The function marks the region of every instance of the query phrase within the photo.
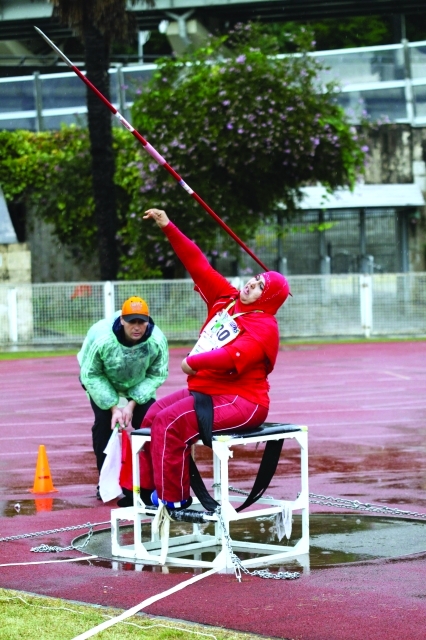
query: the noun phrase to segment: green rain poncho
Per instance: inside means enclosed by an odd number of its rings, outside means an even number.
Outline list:
[[[138,404],[143,404],[151,398],[156,398],[156,389],[167,379],[169,358],[167,339],[158,327],[154,325],[151,335],[144,341],[139,344],[129,347],[120,343],[113,331],[114,320],[121,315],[118,311],[113,319],[99,321],[90,328],[77,357],[80,367],[80,378],[81,382],[92,399],[101,409],[108,409],[117,404],[120,396],[134,400]]]

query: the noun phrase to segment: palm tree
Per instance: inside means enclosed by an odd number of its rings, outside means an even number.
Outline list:
[[[82,40],[84,47],[87,78],[110,100],[109,78],[108,74],[110,47],[112,42],[125,40],[131,33],[133,26],[131,15],[126,9],[127,0],[49,0],[55,5],[55,13],[61,22],[73,28]],[[117,278],[118,256],[116,245],[116,235],[118,228],[118,221],[114,180],[115,166],[112,142],[112,125],[110,112],[91,90],[87,89],[88,124],[91,148],[93,189],[95,208],[95,218],[98,230],[100,276],[103,281]]]

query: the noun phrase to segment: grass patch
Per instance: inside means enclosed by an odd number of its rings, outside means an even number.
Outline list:
[[[122,610],[79,604],[58,599],[44,597],[0,588],[0,610],[1,628],[0,637],[4,640],[69,640],[120,614]],[[249,640],[260,636],[234,632],[213,627],[192,624],[171,620],[150,618],[142,614],[134,616],[107,629],[93,637],[105,640],[128,640],[145,638],[152,640],[186,640],[190,638],[196,640]]]

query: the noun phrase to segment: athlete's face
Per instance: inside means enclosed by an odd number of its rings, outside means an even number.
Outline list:
[[[124,329],[124,332],[127,340],[132,343],[138,342],[144,335],[148,326],[148,322],[143,320],[137,319],[131,320],[130,322],[126,322],[121,316],[121,323]]]
[[[257,275],[248,281],[240,291],[240,301],[244,304],[251,304],[258,300],[262,294],[265,287],[265,278],[261,275]]]

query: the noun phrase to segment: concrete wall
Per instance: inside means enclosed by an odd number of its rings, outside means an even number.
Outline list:
[[[6,344],[31,343],[33,339],[33,295],[31,283],[15,284],[8,285],[0,283],[0,344]]]
[[[367,171],[365,181],[370,184],[382,184],[410,183],[414,182],[413,177],[413,159],[414,129],[409,125],[383,125],[378,130],[371,133],[369,142],[370,150],[370,160],[367,166]]]
[[[31,278],[31,256],[27,243],[0,244],[0,343],[15,343],[19,338],[26,341],[31,341],[33,336],[33,308]]]
[[[417,183],[426,200],[426,128],[414,128],[407,124],[394,124],[392,125],[383,125],[370,135],[370,160],[368,164],[365,181],[370,184]],[[426,271],[426,210],[424,208],[410,219],[409,232],[409,263],[413,271],[422,272]]]
[[[63,282],[96,281],[100,280],[100,274],[97,255],[86,255],[82,260],[80,256],[73,256],[72,249],[62,244],[53,233],[53,226],[43,221],[36,215],[35,210],[30,210],[27,214],[26,232],[31,253],[31,264],[34,283]]]
[[[31,264],[31,254],[27,243],[15,243],[13,244],[0,244],[0,282],[27,283],[31,283],[32,279]]]

